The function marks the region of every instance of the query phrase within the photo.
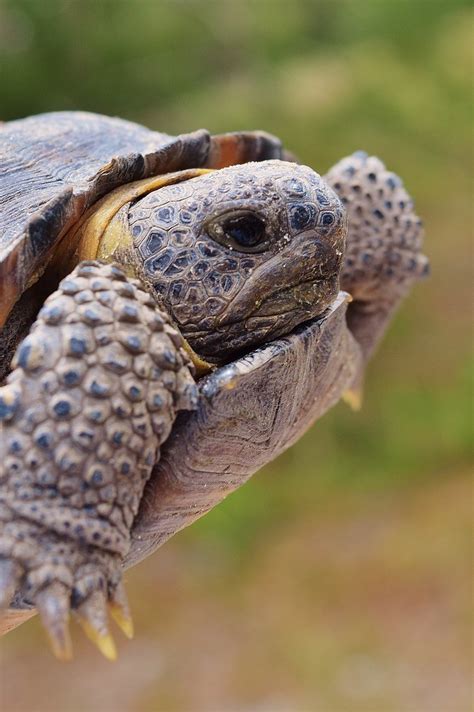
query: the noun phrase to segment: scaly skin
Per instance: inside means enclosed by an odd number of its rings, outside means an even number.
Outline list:
[[[223,362],[259,344],[289,332],[298,324],[322,313],[337,296],[346,232],[346,219],[340,200],[319,175],[307,167],[275,160],[230,167],[155,191],[130,206],[128,220],[143,278],[153,286],[158,298],[198,354],[213,362]],[[226,221],[235,217],[259,216],[265,226],[261,241],[247,246],[239,244],[226,233]]]
[[[361,346],[366,362],[372,355],[395,311],[415,281],[427,275],[429,270],[429,261],[421,252],[423,237],[422,222],[415,212],[413,202],[398,176],[388,170],[378,158],[360,151],[341,160],[325,175],[325,180],[336,191],[345,207],[348,217],[348,233],[344,263],[341,274],[341,287],[352,295],[353,301],[348,310],[348,326]]]
[[[71,655],[66,630],[69,601],[108,656],[114,656],[105,618],[105,600],[122,598],[120,564],[129,547],[129,533],[147,480],[159,456],[159,446],[169,435],[177,410],[194,408],[196,393],[187,358],[181,348],[182,339],[137,280],[129,280],[116,266],[88,262],[79,265],[46,301],[31,332],[18,349],[7,385],[0,390],[0,414],[3,421],[0,458],[0,523],[0,560],[7,594],[20,583],[26,599],[38,606],[51,635],[56,652],[63,657]],[[61,611],[54,621],[51,608]]]
[[[219,362],[292,330],[296,325],[323,313],[338,294],[341,267],[344,287],[355,296],[348,315],[349,325],[367,360],[394,310],[411,282],[426,269],[426,258],[420,255],[420,229],[404,191],[376,158],[367,160],[359,155],[341,161],[327,176],[334,190],[308,167],[276,161],[236,166],[157,190],[123,208],[122,214],[132,235],[135,254],[124,254],[148,288],[127,279],[116,267],[83,262],[47,301],[31,332],[19,348],[7,385],[0,392],[0,418],[5,422],[1,437],[0,550],[0,604],[8,606],[16,590],[38,607],[59,658],[71,656],[67,619],[70,607],[78,614],[89,634],[109,658],[115,655],[107,626],[106,603],[128,634],[131,625],[120,577],[120,565],[129,545],[129,533],[145,484],[178,410],[192,408],[195,401],[194,383],[181,348],[181,337],[165,320],[168,313],[195,350],[209,361]],[[337,190],[350,216],[348,252],[343,266],[346,218]],[[246,217],[236,230],[228,231],[229,219]],[[398,200],[388,208],[388,188]],[[250,218],[257,216],[257,241]]]

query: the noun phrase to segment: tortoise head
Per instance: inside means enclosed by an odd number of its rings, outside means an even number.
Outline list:
[[[242,351],[288,332],[300,323],[320,314],[329,306],[338,293],[346,230],[345,212],[335,192],[311,168],[281,161],[273,160],[228,167],[153,191],[130,206],[128,217],[135,247],[143,264],[144,277],[155,289],[159,300],[170,314],[193,349],[201,356],[212,362],[221,362]]]

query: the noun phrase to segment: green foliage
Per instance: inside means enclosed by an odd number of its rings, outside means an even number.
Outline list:
[[[200,0],[71,0],[3,0],[0,6],[0,52],[3,73],[1,106],[4,119],[56,108],[79,108],[114,113],[139,119],[142,112],[151,109],[161,111],[184,93],[199,94],[212,82],[244,73],[254,79],[271,75],[285,65],[289,58],[306,57],[342,56],[354,47],[374,40],[393,54],[412,62],[425,62],[434,35],[453,12],[469,5],[466,0],[416,2],[385,0],[292,0],[225,0],[221,2]]]

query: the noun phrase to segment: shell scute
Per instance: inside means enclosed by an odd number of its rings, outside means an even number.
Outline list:
[[[0,326],[5,322],[11,309],[28,285],[40,275],[61,239],[95,201],[116,187],[135,180],[172,171],[201,165],[207,161],[210,141],[209,133],[203,130],[175,137],[153,131],[129,121],[83,112],[56,112],[25,118],[5,124],[0,133],[0,162],[3,168],[0,181]]]

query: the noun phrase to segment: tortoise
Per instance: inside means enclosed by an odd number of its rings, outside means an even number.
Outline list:
[[[82,112],[56,112],[5,123],[0,130],[0,323],[1,377],[5,383],[0,389],[0,603],[17,620],[38,609],[57,658],[70,659],[72,652],[68,621],[71,610],[103,654],[112,660],[116,654],[108,623],[108,611],[127,636],[133,633],[121,570],[139,561],[181,528],[203,514],[294,441],[342,395],[354,408],[360,405],[364,369],[400,301],[429,266],[421,251],[422,225],[399,178],[378,159],[359,151],[337,163],[324,177],[296,161],[276,137],[261,131],[212,135],[204,129],[173,137],[125,120]]]

